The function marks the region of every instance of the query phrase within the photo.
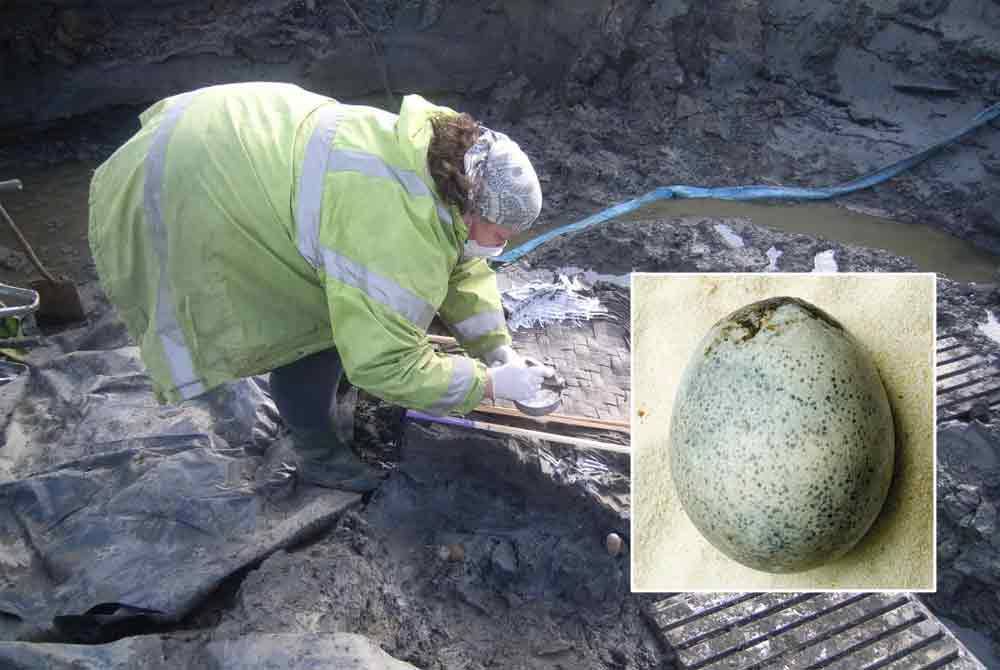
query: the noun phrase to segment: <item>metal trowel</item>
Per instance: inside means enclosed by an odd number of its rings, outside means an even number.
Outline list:
[[[542,416],[552,413],[561,406],[562,392],[566,386],[564,379],[557,373],[552,376],[544,379],[541,390],[532,398],[526,401],[513,401],[519,411],[530,416]],[[530,367],[537,366],[546,366],[555,369],[551,362],[543,363],[531,358],[524,358],[525,364]]]

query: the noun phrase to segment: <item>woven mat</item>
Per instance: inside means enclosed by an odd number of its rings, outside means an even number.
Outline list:
[[[628,420],[630,397],[630,356],[627,321],[595,319],[578,325],[566,324],[553,324],[541,329],[524,329],[512,333],[515,348],[523,355],[551,362],[559,374],[565,378],[567,387],[563,394],[562,413],[598,419]]]

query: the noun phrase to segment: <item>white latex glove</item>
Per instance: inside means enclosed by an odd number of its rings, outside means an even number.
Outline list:
[[[529,366],[508,363],[497,367],[491,368],[487,371],[492,384],[494,398],[518,401],[528,401],[535,397],[541,389],[543,380],[555,373],[553,369],[543,366]]]
[[[519,365],[524,365],[524,360],[510,345],[502,345],[485,354],[484,359],[489,367],[496,367],[500,365],[511,363]]]

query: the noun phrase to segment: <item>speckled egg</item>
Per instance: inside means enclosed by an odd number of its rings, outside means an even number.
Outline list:
[[[849,551],[868,531],[885,501],[893,471],[895,437],[890,406],[877,369],[864,348],[839,322],[816,306],[796,298],[775,297],[745,306],[715,324],[699,345],[685,369],[675,400],[670,433],[671,471],[679,502],[694,525],[713,546],[734,560],[757,570],[778,573],[804,571],[835,559]]]

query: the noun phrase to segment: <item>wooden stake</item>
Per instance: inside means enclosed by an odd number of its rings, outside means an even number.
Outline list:
[[[591,439],[574,437],[478,421],[457,417],[435,416],[409,409],[406,414],[409,419],[462,427],[518,437],[537,439],[550,442],[564,444],[579,448],[587,448],[618,453],[629,454],[631,449],[627,446],[606,443]]]
[[[459,346],[458,340],[452,337],[429,334],[427,334],[428,339],[431,343],[449,346]]]
[[[553,423],[617,432],[630,433],[630,427],[628,422],[621,421],[597,419],[554,413],[537,417],[529,416],[511,408],[481,404],[473,410],[482,413],[515,418],[528,419],[538,423]]]

